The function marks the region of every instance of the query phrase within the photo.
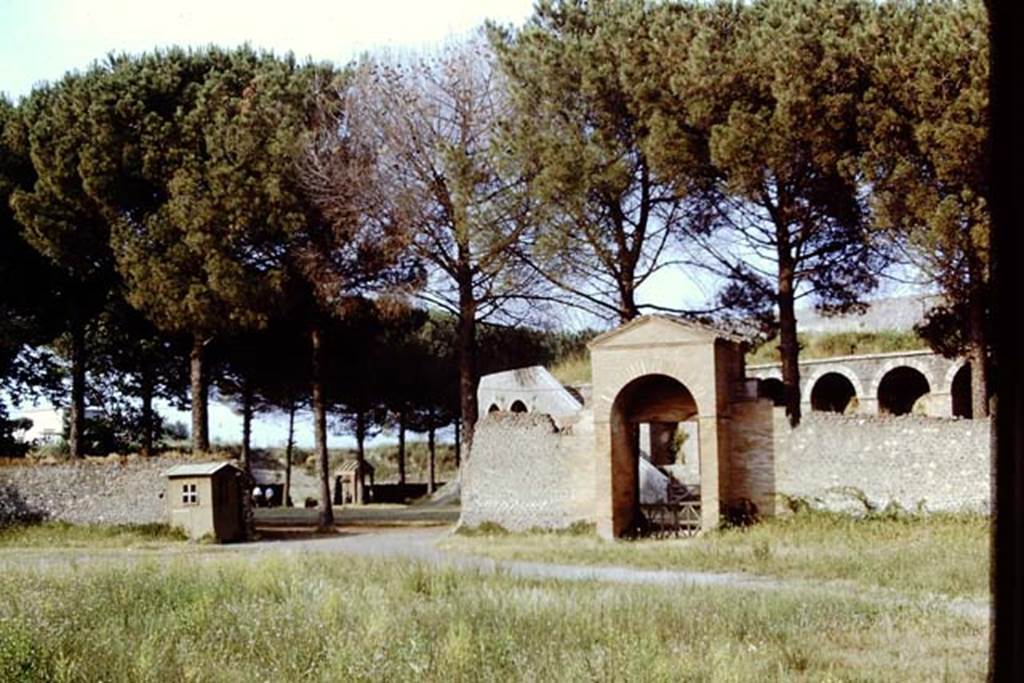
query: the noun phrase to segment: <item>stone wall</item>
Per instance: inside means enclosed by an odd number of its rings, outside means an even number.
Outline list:
[[[564,528],[578,521],[593,521],[595,490],[592,422],[588,422],[589,413],[584,413],[584,420],[564,429],[558,430],[549,416],[539,414],[492,413],[478,422],[474,434],[472,452],[464,464],[462,475],[462,505],[461,524],[471,528],[487,522],[499,524],[509,530],[520,531],[536,528]]]
[[[841,416],[817,413],[805,415],[797,429],[790,428],[781,408],[771,408],[765,401],[737,405],[732,420],[733,455],[730,497],[754,499],[760,509],[769,513],[778,504],[771,492],[808,498],[827,508],[864,512],[864,505],[855,498],[861,493],[879,509],[893,501],[910,511],[921,505],[927,511],[988,511],[990,502],[990,426],[988,420],[965,420],[922,417]]]
[[[80,524],[96,523],[109,524],[141,524],[167,521],[163,496],[167,484],[162,473],[183,460],[168,458],[114,458],[107,459],[88,459],[82,462],[51,464],[16,464],[0,467],[0,523],[22,519],[40,518]]]

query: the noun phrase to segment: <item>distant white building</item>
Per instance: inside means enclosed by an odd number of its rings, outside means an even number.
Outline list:
[[[32,421],[32,426],[26,431],[22,437],[26,442],[33,442],[41,444],[56,443],[62,438],[63,426],[63,411],[48,405],[36,405],[10,411],[12,418],[26,418]]]
[[[478,388],[478,407],[481,415],[499,411],[526,413],[542,413],[550,415],[557,420],[577,415],[583,409],[583,401],[563,385],[547,370],[541,366],[531,366],[507,371],[489,374],[481,377]]]

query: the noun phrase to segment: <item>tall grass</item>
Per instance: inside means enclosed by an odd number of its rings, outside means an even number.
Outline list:
[[[103,525],[75,525],[64,522],[44,522],[35,524],[0,527],[0,549],[23,548],[123,548],[172,544],[182,542],[187,538],[183,531],[165,524]]]
[[[935,594],[953,597],[982,598],[988,594],[989,554],[989,518],[978,515],[943,515],[858,518],[847,514],[807,511],[790,516],[774,518],[747,528],[725,529],[693,539],[609,542],[590,536],[543,534],[489,534],[453,537],[444,543],[447,549],[495,558],[596,565],[621,565],[650,569],[685,569],[720,572],[737,571],[787,578],[849,581],[866,588],[892,589],[911,594]]]
[[[360,560],[341,557],[274,557],[258,559],[219,558],[196,564],[178,560],[169,563],[4,572],[0,582],[0,681],[333,681],[337,680],[442,681],[573,681],[584,680],[692,681],[856,680],[980,680],[984,677],[986,625],[918,607],[883,608],[855,600],[709,589],[626,586],[532,580],[428,567],[414,563]]]
[[[564,385],[576,385],[591,383],[591,369],[589,351],[584,348],[561,358],[550,368],[551,374]]]

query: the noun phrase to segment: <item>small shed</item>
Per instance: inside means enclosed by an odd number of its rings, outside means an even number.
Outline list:
[[[171,526],[181,527],[192,540],[210,536],[219,542],[244,540],[245,534],[242,494],[243,472],[230,462],[216,462],[178,465],[167,470],[167,502]]]
[[[374,468],[367,461],[346,461],[339,466],[335,481],[335,491],[334,500],[335,504],[364,504],[370,501],[370,492],[373,486]],[[369,482],[369,488],[367,488],[367,478]]]

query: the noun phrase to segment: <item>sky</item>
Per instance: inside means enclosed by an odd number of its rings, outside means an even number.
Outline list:
[[[248,44],[282,53],[292,51],[298,56],[344,63],[363,52],[380,48],[411,49],[435,45],[450,37],[469,33],[489,18],[502,23],[520,24],[530,13],[533,0],[272,0],[0,0],[0,90],[15,98],[28,94],[35,82],[59,79],[67,70],[82,69],[111,52],[137,53],[171,45],[196,46],[215,44],[227,47]]]

